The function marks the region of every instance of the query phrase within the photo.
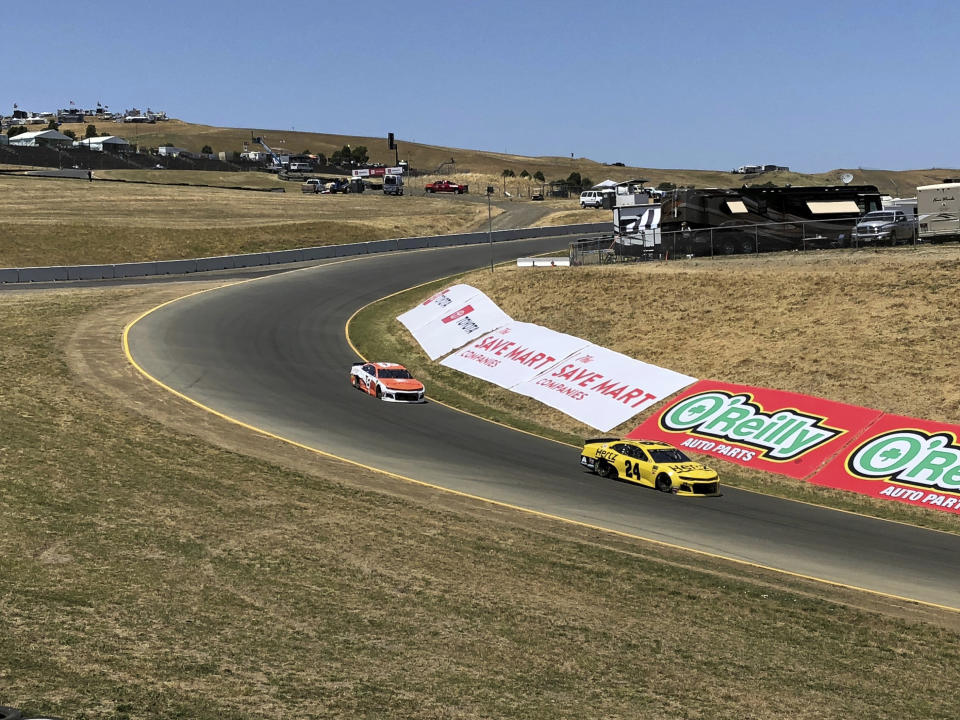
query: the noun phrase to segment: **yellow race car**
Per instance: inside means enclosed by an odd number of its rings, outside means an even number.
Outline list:
[[[665,492],[689,496],[720,496],[718,472],[698,462],[693,461],[678,449],[664,442],[613,438],[598,438],[585,441],[580,460],[581,465],[606,478],[613,479],[619,478]]]

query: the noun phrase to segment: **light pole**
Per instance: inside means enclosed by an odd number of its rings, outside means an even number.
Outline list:
[[[492,238],[492,226],[491,203],[491,197],[494,190],[492,186],[487,186],[486,193],[488,201],[488,240],[490,247],[490,268],[492,273],[494,269],[494,256]]]

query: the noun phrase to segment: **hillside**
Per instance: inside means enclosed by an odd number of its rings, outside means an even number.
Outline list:
[[[642,178],[655,186],[663,182],[700,187],[738,187],[745,183],[773,182],[778,185],[836,185],[844,172],[853,173],[856,183],[876,185],[882,192],[897,196],[910,196],[918,185],[940,182],[943,178],[960,175],[958,170],[936,168],[921,170],[895,171],[842,168],[818,174],[805,174],[793,172],[774,172],[752,177],[714,170],[670,169],[606,165],[586,158],[532,157],[407,142],[398,137],[399,157],[409,162],[411,168],[430,174],[453,159],[453,165],[444,168],[458,173],[489,177],[489,183],[497,183],[504,169],[513,170],[518,176],[523,169],[532,174],[540,170],[548,180],[563,179],[576,172],[597,182],[609,178],[617,181]],[[394,152],[388,149],[385,138],[257,128],[227,128],[188,123],[174,119],[154,124],[99,123],[98,131],[124,137],[137,144],[152,147],[168,144],[199,152],[205,144],[215,151],[239,151],[255,136],[261,136],[275,149],[296,153],[306,150],[329,155],[347,145],[366,145],[371,161],[391,165],[395,162]],[[87,123],[63,124],[61,130],[70,129],[82,137]]]

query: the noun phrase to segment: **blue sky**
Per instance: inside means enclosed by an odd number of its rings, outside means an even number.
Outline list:
[[[895,169],[960,167],[960,142],[953,128],[960,113],[959,2],[838,0],[832,3],[675,0],[661,2],[512,1],[300,2],[201,1],[63,3],[55,1],[2,14],[4,70],[0,84],[0,113],[9,114],[14,103],[28,110],[53,110],[73,100],[80,106],[151,107],[187,121],[217,125],[383,136],[391,130],[401,140],[527,155],[574,156],[647,167],[727,170],[743,164],[774,163],[811,173],[846,167]]]

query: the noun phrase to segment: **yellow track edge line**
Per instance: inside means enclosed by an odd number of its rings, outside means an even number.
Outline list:
[[[125,356],[130,364],[147,379],[179,398],[223,420],[251,431],[327,458],[336,460],[395,479],[467,499],[582,528],[605,533],[632,540],[646,542],[662,547],[695,554],[704,557],[735,563],[739,565],[776,573],[799,579],[816,582],[839,588],[937,609],[960,613],[960,608],[924,601],[808,575],[671,543],[660,540],[584,522],[460,491],[423,481],[362,463],[300,443],[247,423],[207,406],[167,385],[144,369],[133,357],[129,347],[129,332],[136,324],[156,311],[174,303],[197,295],[262,279],[271,275],[239,281],[197,291],[167,301],[145,311],[125,326],[122,335],[122,345]],[[404,291],[400,291],[384,297],[391,297]],[[421,283],[410,290],[430,283]]]

